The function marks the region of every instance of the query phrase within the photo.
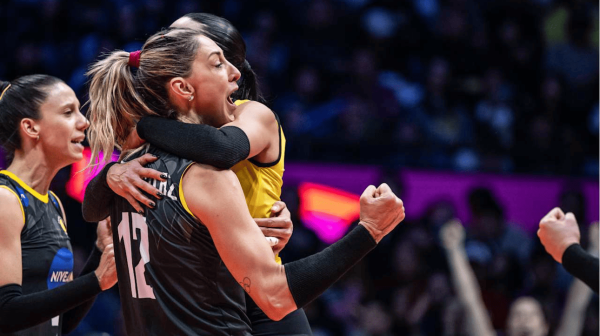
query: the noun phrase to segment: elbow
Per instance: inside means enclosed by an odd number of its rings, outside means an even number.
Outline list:
[[[268,318],[274,321],[279,321],[296,309],[294,301],[290,302],[285,296],[275,292],[270,292],[272,293],[267,293],[259,298],[260,302],[256,301],[257,306],[258,305]]]
[[[274,321],[279,321],[281,320],[287,315],[281,307],[278,307],[274,305],[268,305],[267,307],[263,308],[261,306],[261,308],[265,314],[270,319]]]

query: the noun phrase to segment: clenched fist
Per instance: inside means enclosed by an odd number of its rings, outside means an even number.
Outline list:
[[[537,234],[546,250],[557,262],[562,263],[562,257],[566,249],[571,245],[580,242],[580,233],[578,225],[574,215],[570,212],[565,215],[560,208],[553,208],[546,216],[541,219]]]
[[[383,183],[377,189],[372,185],[368,186],[361,196],[360,201],[360,224],[366,228],[377,243],[386,235],[394,229],[405,217],[405,210],[402,201],[395,195],[387,184]]]

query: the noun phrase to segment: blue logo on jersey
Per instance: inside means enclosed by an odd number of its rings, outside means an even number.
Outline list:
[[[29,200],[26,195],[24,190],[18,186],[16,186],[16,188],[19,194],[23,207],[28,207],[29,203]]]
[[[47,283],[48,289],[53,289],[68,282],[72,280],[73,276],[73,254],[69,249],[65,248],[61,248],[56,254],[51,265],[50,270],[48,276]]]

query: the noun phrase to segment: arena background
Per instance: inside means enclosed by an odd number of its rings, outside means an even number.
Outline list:
[[[405,203],[408,219],[368,257],[335,286],[305,309],[316,335],[461,335],[461,313],[438,236],[439,226],[456,216],[468,227],[466,249],[495,328],[502,334],[509,305],[517,296],[532,295],[542,302],[553,331],[560,319],[572,277],[545,252],[534,232],[540,218],[555,205],[574,212],[581,226],[584,247],[589,222],[598,220],[599,120],[598,2],[579,0],[306,0],[268,1],[118,0],[108,1],[42,0],[1,0],[0,5],[0,78],[7,81],[26,74],[45,73],[64,79],[85,103],[86,97],[86,68],[104,52],[116,49],[139,50],[145,38],[188,12],[208,12],[228,18],[243,34],[248,46],[248,60],[258,75],[269,106],[280,115],[288,141],[283,196],[293,214],[294,235],[282,255],[284,263],[314,253],[340,237],[357,221],[357,197],[367,185],[388,182]],[[82,220],[79,199],[86,178],[69,167],[59,173],[51,187],[65,203],[78,270],[95,240],[95,225]],[[101,294],[91,312],[72,335],[124,335],[117,289]],[[598,335],[598,298],[595,294],[585,314],[582,335]],[[501,234],[483,238],[490,227]]]

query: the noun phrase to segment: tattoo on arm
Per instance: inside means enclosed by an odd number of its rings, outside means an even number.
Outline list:
[[[248,294],[250,294],[251,288],[251,280],[247,277],[245,277],[242,282],[239,283]]]

